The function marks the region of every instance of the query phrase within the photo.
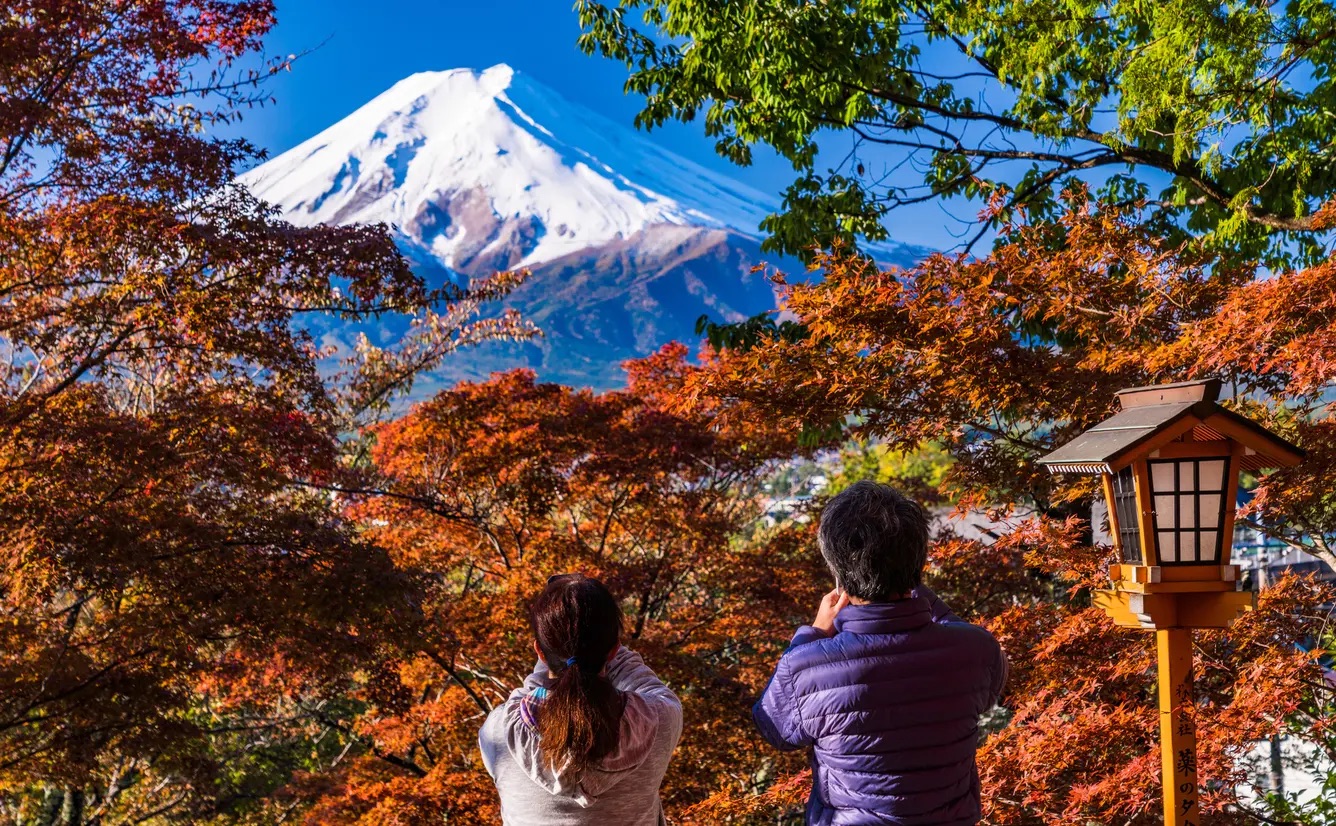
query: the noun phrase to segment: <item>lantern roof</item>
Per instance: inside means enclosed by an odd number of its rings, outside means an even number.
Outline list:
[[[1217,404],[1220,385],[1218,378],[1121,390],[1117,395],[1122,409],[1112,417],[1092,427],[1038,461],[1053,473],[1095,474],[1116,472],[1136,460],[1148,456],[1170,442],[1219,441],[1231,440],[1243,446],[1242,467],[1251,470],[1297,464],[1305,454],[1301,449],[1247,418]]]

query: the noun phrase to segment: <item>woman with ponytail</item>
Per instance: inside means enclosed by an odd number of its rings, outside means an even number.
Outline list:
[[[597,580],[578,574],[554,575],[532,605],[530,613],[538,662],[522,686],[490,713],[478,738],[484,764],[498,787],[504,826],[659,826],[664,823],[659,788],[682,729],[681,703],[633,651],[620,645],[622,615],[615,597]]]

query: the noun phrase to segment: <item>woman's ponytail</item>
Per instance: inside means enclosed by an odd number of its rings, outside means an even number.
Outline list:
[[[576,777],[617,748],[624,702],[622,697],[602,673],[610,655],[617,648],[621,627],[621,613],[615,599],[599,581],[579,575],[554,577],[532,607],[532,620],[537,643],[555,679],[536,717],[543,759],[555,768]]]
[[[548,763],[574,775],[582,774],[586,768],[614,750],[617,746],[622,712],[622,698],[605,677],[577,666],[563,668],[550,690],[537,718],[541,752]]]

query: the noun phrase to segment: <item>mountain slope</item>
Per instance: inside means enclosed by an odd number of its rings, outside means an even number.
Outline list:
[[[535,368],[541,376],[554,376],[567,383],[605,388],[622,383],[621,362],[630,357],[648,354],[670,340],[695,341],[694,322],[701,314],[736,321],[776,305],[772,285],[763,274],[750,272],[754,263],[763,260],[756,242],[725,231],[659,225],[590,250],[576,252],[534,268],[531,280],[514,294],[510,303],[545,330],[544,338],[526,344],[486,344],[471,355],[468,375],[526,364]]]
[[[464,69],[411,75],[333,126],[241,177],[243,183],[297,224],[381,222],[394,226],[405,252],[431,278],[467,278],[506,268],[531,267],[534,277],[510,301],[543,327],[547,337],[538,345],[491,346],[451,365],[451,377],[475,376],[523,362],[538,368],[545,378],[602,387],[619,382],[619,361],[649,352],[670,339],[692,339],[694,321],[702,312],[734,321],[774,306],[769,282],[749,271],[760,260],[758,223],[776,208],[773,199],[655,146],[645,136],[575,104],[502,64],[482,71]],[[887,246],[882,257],[903,262],[921,254],[909,247]],[[770,261],[793,270],[795,262]]]

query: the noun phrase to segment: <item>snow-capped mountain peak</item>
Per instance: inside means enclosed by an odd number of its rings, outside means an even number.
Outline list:
[[[383,222],[396,226],[411,247],[442,265],[465,273],[537,264],[666,224],[725,229],[756,239],[759,221],[776,208],[772,199],[658,147],[631,128],[613,122],[566,99],[502,63],[482,71],[460,69],[411,75],[325,131],[243,175],[241,181],[260,197],[278,205],[294,224]]]

